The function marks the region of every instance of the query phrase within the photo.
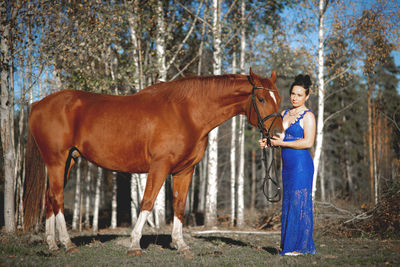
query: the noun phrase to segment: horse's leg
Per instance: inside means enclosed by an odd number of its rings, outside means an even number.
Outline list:
[[[194,170],[194,167],[191,167],[173,176],[173,203],[174,217],[172,235],[172,241],[173,245],[177,248],[177,250],[186,254],[190,254],[190,250],[189,246],[185,243],[183,239],[182,228],[182,224],[184,216],[185,205],[188,191]]]
[[[55,220],[57,229],[61,243],[65,246],[66,250],[71,251],[77,247],[71,241],[68,233],[64,216],[64,198],[63,194],[64,182],[64,168],[63,164],[55,166],[48,166],[49,182],[49,199],[52,206],[53,216],[55,216]],[[51,216],[49,218],[50,220],[49,222],[51,226]]]
[[[144,193],[141,204],[141,210],[137,221],[131,234],[131,245],[128,251],[128,255],[133,256],[143,254],[140,245],[140,240],[142,236],[142,230],[146,221],[148,216],[152,210],[157,196],[168,174],[169,170],[168,164],[157,162],[159,163],[152,164],[149,171],[147,179]]]
[[[47,189],[46,194],[46,216],[45,231],[46,241],[48,245],[50,250],[57,250],[59,249],[56,242],[55,220],[55,216],[52,207],[49,196],[49,189]]]

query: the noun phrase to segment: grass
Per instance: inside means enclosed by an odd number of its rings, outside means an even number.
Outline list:
[[[313,265],[330,266],[400,266],[400,240],[379,240],[363,238],[342,238],[323,235],[316,230],[314,238],[317,249],[317,255],[311,255],[294,257],[280,256],[278,251],[280,236],[276,234],[268,235],[217,234],[200,236],[193,236],[190,229],[184,229],[185,240],[192,249],[194,256],[191,260],[187,259],[170,246],[170,228],[158,232],[146,227],[141,242],[143,250],[143,255],[139,257],[127,257],[127,246],[129,242],[129,229],[119,229],[115,231],[104,232],[98,235],[93,235],[89,233],[74,233],[72,240],[79,247],[79,252],[73,253],[67,253],[64,249],[54,252],[48,250],[46,244],[38,236],[30,235],[14,235],[0,234],[0,266],[133,266],[263,266],[309,266]]]

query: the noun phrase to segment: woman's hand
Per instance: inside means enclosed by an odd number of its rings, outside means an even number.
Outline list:
[[[267,139],[265,138],[261,139],[259,141],[260,148],[263,149],[266,147],[267,147]]]
[[[270,141],[271,141],[271,145],[274,146],[282,146],[284,143],[283,139],[283,135],[278,136],[280,137],[274,136],[272,137]]]

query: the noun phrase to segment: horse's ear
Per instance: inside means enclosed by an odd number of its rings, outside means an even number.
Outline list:
[[[249,76],[252,83],[254,84],[255,79],[255,75],[252,70],[250,66],[249,72]]]
[[[276,76],[276,72],[274,69],[271,74],[270,80],[275,84],[276,82],[276,78],[277,80]]]

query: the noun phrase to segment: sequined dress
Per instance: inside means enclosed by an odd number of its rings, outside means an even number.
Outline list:
[[[312,184],[314,168],[313,161],[309,151],[305,149],[282,148],[282,159],[283,165],[282,172],[283,190],[282,209],[281,232],[281,254],[294,251],[305,254],[315,254],[316,250],[313,240],[313,216],[312,193]],[[304,131],[299,122],[307,112],[312,112],[306,109],[285,131],[284,141],[292,141],[304,138]],[[285,110],[283,117],[287,114],[288,110]]]

